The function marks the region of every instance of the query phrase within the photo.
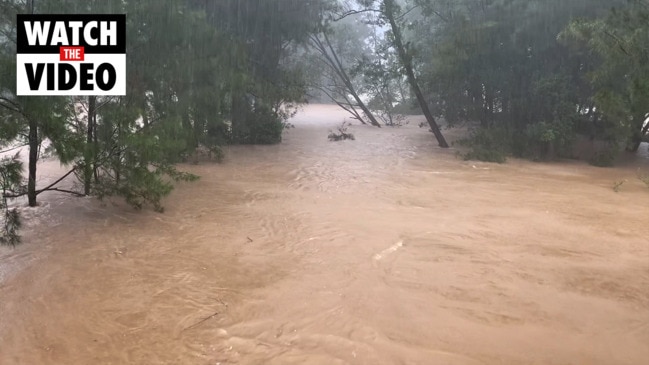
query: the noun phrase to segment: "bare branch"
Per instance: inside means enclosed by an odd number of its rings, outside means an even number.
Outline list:
[[[420,7],[419,5],[415,5],[397,17],[395,18],[398,20],[402,19],[404,17],[414,10]],[[439,16],[434,10],[433,13],[434,13]]]
[[[28,144],[22,144],[24,145],[20,145],[3,151],[0,151],[0,154],[3,154],[14,150],[19,149],[23,147],[28,146]]]
[[[53,191],[71,194],[79,197],[83,197],[87,196],[85,194],[69,190],[58,188],[52,188],[48,189],[40,191],[37,192],[37,195],[45,191]]]
[[[23,114],[22,113],[20,107],[20,105],[14,101],[4,97],[0,97],[0,106],[1,106],[9,110],[15,112]]]
[[[76,171],[77,168],[75,167],[60,178],[45,188],[37,191],[37,194],[43,191],[45,191],[51,188],[52,188],[67,177],[68,176]]]
[[[337,18],[332,19],[335,23],[335,21],[339,21],[349,16],[366,13],[381,13],[381,10],[377,9],[363,9],[359,10],[349,10],[339,14],[337,14]]]

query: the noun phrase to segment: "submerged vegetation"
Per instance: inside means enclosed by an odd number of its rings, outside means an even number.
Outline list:
[[[510,155],[542,161],[574,156],[575,141],[581,137],[607,146],[586,158],[594,165],[611,166],[622,151],[636,152],[649,133],[649,0],[357,0],[347,1],[327,0],[95,0],[82,2],[67,0],[0,0],[0,146],[28,145],[26,171],[16,157],[0,161],[1,209],[4,235],[0,243],[17,243],[18,210],[10,210],[6,199],[27,195],[29,206],[36,206],[38,194],[52,190],[81,196],[122,197],[136,209],[148,205],[162,212],[162,199],[172,191],[174,181],[194,180],[198,177],[178,170],[176,164],[206,152],[220,161],[225,144],[279,144],[297,106],[312,98],[329,99],[361,123],[376,127],[404,125],[404,110],[419,109],[440,147],[448,147],[439,120],[449,127],[469,126],[470,136],[458,143],[466,148],[465,158],[503,163]],[[16,14],[24,13],[127,13],[127,91],[125,97],[22,97],[16,95]],[[36,185],[37,162],[45,145],[69,172],[45,188]],[[345,124],[329,135],[330,140],[353,139]],[[59,185],[68,176],[77,178],[78,190]]]
[[[172,191],[174,181],[194,181],[197,176],[180,171],[175,164],[206,151],[218,159],[222,158],[221,146],[229,143],[256,144],[279,143],[288,118],[306,95],[306,83],[302,69],[288,62],[288,56],[319,27],[327,1],[253,0],[198,1],[194,0],[97,0],[83,2],[64,0],[0,0],[0,145],[24,144],[29,147],[27,178],[15,160],[2,160],[1,169],[14,173],[2,177],[4,222],[5,242],[13,244],[18,218],[16,210],[9,210],[6,199],[27,195],[30,206],[37,206],[37,196],[45,191],[55,190],[81,196],[122,197],[132,206],[138,209],[148,205],[162,212],[162,199]],[[16,13],[125,13],[127,17],[127,88],[125,97],[24,97],[16,95]],[[36,185],[37,163],[41,145],[49,145],[54,154],[70,171],[62,177],[76,177],[79,187],[75,189],[54,184],[43,188]]]
[[[501,162],[509,155],[537,160],[549,160],[561,157],[572,157],[574,142],[577,136],[608,142],[609,149],[601,151],[590,160],[596,165],[611,165],[623,145],[630,151],[636,151],[647,130],[643,123],[647,116],[648,89],[647,36],[649,32],[648,3],[642,0],[546,1],[515,0],[474,2],[470,1],[417,1],[423,11],[412,19],[412,32],[429,100],[434,106],[435,112],[450,124],[471,122],[473,131],[464,144],[469,147],[468,158]]]
[[[485,1],[461,0],[358,0],[333,9],[326,27],[311,42],[315,57],[312,63],[324,70],[316,81],[317,88],[364,124],[395,125],[391,116],[396,106],[417,105],[441,147],[447,146],[436,119],[444,120],[448,126],[468,126],[471,134],[459,144],[467,147],[466,158],[497,162],[503,162],[510,156],[541,160],[575,157],[575,142],[581,138],[605,145],[585,159],[596,166],[611,166],[623,150],[635,152],[648,135],[649,75],[649,57],[646,45],[649,41],[649,2],[645,0],[489,0]]]
[[[328,138],[331,142],[332,141],[355,140],[355,136],[352,133],[348,132],[348,129],[351,124],[347,122],[343,122],[341,126],[338,127],[336,131],[330,131]]]

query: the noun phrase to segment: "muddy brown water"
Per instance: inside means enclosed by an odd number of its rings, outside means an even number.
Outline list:
[[[225,163],[183,167],[203,177],[196,183],[181,184],[165,202],[166,213],[134,212],[124,206],[56,195],[44,196],[44,206],[30,213],[24,244],[14,249],[0,248],[0,364],[567,364],[646,364],[649,357],[649,189],[635,178],[637,167],[646,168],[646,160],[617,169],[601,169],[574,162],[543,164],[514,160],[502,165],[461,161],[452,150],[436,149],[431,136],[413,123],[400,129],[351,127],[358,140],[330,144],[326,138],[328,129],[340,123],[345,115],[330,106],[310,106],[298,115],[281,146],[230,147]],[[628,179],[617,194],[612,190],[613,182]]]

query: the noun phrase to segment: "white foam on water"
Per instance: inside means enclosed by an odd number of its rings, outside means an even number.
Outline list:
[[[388,248],[375,255],[374,256],[374,260],[378,261],[385,257],[387,255],[395,252],[400,249],[403,245],[403,241],[401,240]]]

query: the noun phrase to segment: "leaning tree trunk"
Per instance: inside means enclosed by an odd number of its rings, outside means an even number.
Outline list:
[[[33,118],[29,118],[29,129],[28,138],[29,150],[28,173],[28,188],[27,193],[29,206],[33,207],[37,206],[36,175],[37,171],[38,152],[39,148],[38,129],[38,123]]]
[[[348,92],[353,98],[357,105],[363,112],[372,125],[380,128],[381,125],[367,106],[362,100],[358,94],[342,62],[338,56],[326,33],[323,33],[324,43],[317,35],[311,36],[312,43],[314,47],[323,57],[330,69],[340,78]],[[336,101],[336,99],[330,95],[328,95],[332,100],[342,107],[342,105]],[[356,112],[355,117],[365,124],[358,116]],[[349,106],[353,106],[349,102]]]
[[[351,80],[348,75],[344,68],[342,63],[335,52],[333,47],[326,33],[324,33],[324,37],[331,52],[334,62],[338,66],[339,74],[347,87],[350,93],[367,118],[369,119],[372,125],[380,128],[381,126],[372,113],[362,100],[356,91]]]
[[[448,148],[449,146],[442,133],[431,112],[420,88],[414,72],[414,68],[412,62],[412,56],[406,50],[404,45],[399,27],[396,22],[394,11],[396,6],[394,0],[384,0],[385,15],[389,21],[393,35],[394,45],[396,49],[407,76],[409,83],[415,94],[423,113],[426,118],[429,125],[437,140],[440,147],[444,148]]]

